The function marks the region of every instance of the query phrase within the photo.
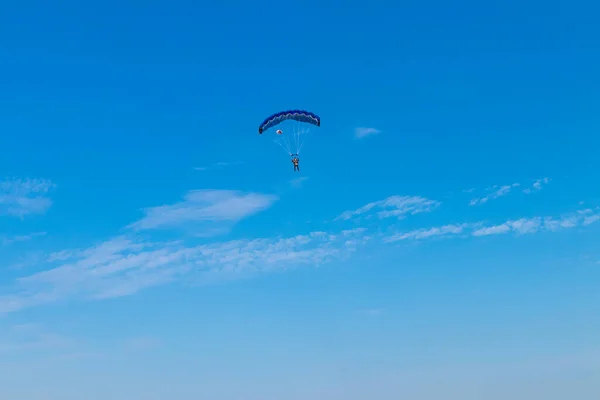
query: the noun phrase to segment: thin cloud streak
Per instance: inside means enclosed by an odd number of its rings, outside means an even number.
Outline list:
[[[304,265],[316,266],[336,259],[343,259],[356,249],[356,245],[367,241],[363,230],[344,231],[335,234],[318,231],[286,238],[267,238],[248,240],[238,240],[191,246],[186,246],[178,242],[145,242],[141,240],[123,236],[115,238],[88,249],[68,251],[49,255],[45,263],[46,269],[31,275],[19,278],[8,292],[0,297],[0,313],[8,313],[35,306],[67,299],[104,299],[131,295],[143,289],[175,282],[205,281],[210,282],[247,276],[252,274],[283,270]]]
[[[499,186],[497,185],[487,190],[492,191],[489,195],[482,197],[472,199],[468,204],[472,206],[486,203],[491,200],[499,198],[507,195],[515,188],[519,187],[521,185],[518,183],[512,183],[514,184]]]
[[[258,193],[246,193],[229,190],[199,190],[186,193],[183,201],[173,204],[144,209],[145,217],[127,227],[136,230],[144,230],[176,227],[191,223],[208,222],[229,222],[234,223],[268,208],[278,200],[278,196]]]
[[[45,236],[47,232],[35,232],[30,234],[24,235],[20,235],[9,237],[5,237],[1,239],[0,240],[3,246],[6,246],[21,242],[26,242],[32,240],[37,237]]]
[[[383,237],[383,242],[390,243],[405,240],[420,240],[429,239],[442,236],[446,237],[467,236],[479,237],[512,233],[518,235],[523,235],[532,234],[545,231],[548,232],[556,232],[568,229],[590,225],[600,220],[600,210],[585,209],[587,210],[580,210],[574,213],[556,217],[533,217],[508,220],[500,224],[485,226],[484,222],[456,224],[451,224],[437,227],[427,228],[423,228],[394,234]]]
[[[38,272],[20,277],[4,288],[0,295],[0,313],[8,313],[40,305],[73,299],[82,300],[97,300],[131,295],[147,288],[174,283],[185,284],[210,283],[247,277],[259,273],[284,271],[290,268],[318,265],[345,258],[375,239],[383,243],[451,237],[478,237],[512,233],[516,235],[531,234],[542,231],[553,232],[585,226],[600,220],[600,208],[588,208],[556,217],[537,217],[513,219],[494,225],[477,222],[455,223],[382,235],[365,227],[343,230],[339,228],[328,231],[315,231],[297,236],[231,240],[201,244],[183,241],[151,241],[148,236],[154,229],[180,227],[186,224],[199,222],[234,223],[266,209],[279,199],[275,195],[229,190],[199,190],[188,192],[179,203],[145,209],[145,217],[130,225],[126,233],[88,248],[63,250],[40,256],[37,260]],[[359,220],[371,218],[401,220],[407,216],[431,211],[440,206],[440,202],[420,196],[392,196],[340,214],[335,220]],[[500,186],[494,193],[499,194]],[[138,235],[142,230],[144,237]]]
[[[367,218],[371,218],[375,216],[381,219],[393,217],[393,218],[402,219],[407,215],[412,215],[420,213],[429,212],[438,207],[441,203],[437,201],[428,199],[420,196],[391,196],[382,200],[369,203],[355,210],[346,211],[337,217],[336,220],[348,220],[363,216]]]
[[[371,136],[378,135],[382,132],[379,130],[374,128],[360,127],[355,129],[355,138],[358,139],[362,139]]]
[[[550,183],[550,179],[546,177],[544,178],[538,179],[534,182],[530,188],[525,188],[523,191],[524,193],[529,194],[539,191],[546,185]]]
[[[491,193],[485,196],[474,198],[468,204],[472,206],[484,204],[490,201],[510,194],[513,190],[522,186],[520,183],[515,183],[508,185],[495,185],[485,190]],[[529,194],[540,191],[545,186],[551,182],[550,178],[546,177],[534,180],[530,187],[525,188],[521,191],[526,194]],[[472,193],[475,189],[469,189],[467,190],[463,190],[464,193]]]
[[[0,215],[4,215],[22,218],[29,215],[38,214],[43,214],[51,207],[52,202],[48,195],[55,186],[51,181],[40,179],[7,179],[0,182]]]
[[[390,243],[410,239],[419,240],[442,236],[454,236],[462,233],[472,225],[470,224],[451,224],[443,226],[428,228],[423,228],[397,234],[384,238],[384,243]]]

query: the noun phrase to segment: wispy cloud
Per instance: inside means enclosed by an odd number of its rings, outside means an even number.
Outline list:
[[[528,188],[526,188],[522,191],[527,194],[528,194],[539,191],[546,185],[550,182],[550,179],[545,177],[540,179],[535,180],[533,184]]]
[[[498,225],[489,226],[478,229],[471,233],[474,236],[484,236],[514,232],[520,234],[525,234],[534,233],[538,231],[542,228],[544,219],[538,217],[531,218],[523,218],[516,220],[510,220]]]
[[[125,233],[88,248],[63,250],[36,256],[36,273],[21,271],[22,276],[11,282],[6,282],[0,290],[0,314],[65,300],[96,300],[130,295],[148,288],[172,283],[187,284],[211,283],[216,281],[241,278],[264,272],[277,272],[302,266],[312,266],[343,259],[371,241],[390,243],[402,241],[452,237],[478,237],[511,233],[521,235],[543,231],[552,232],[588,225],[600,220],[600,208],[585,208],[573,213],[550,217],[515,218],[493,224],[481,222],[448,223],[437,226],[401,231],[393,225],[385,227],[386,235],[363,227],[348,230],[316,231],[288,237],[269,237],[198,243],[197,237],[184,237],[177,241],[153,240],[155,229],[179,227],[200,223],[233,224],[270,207],[278,199],[275,195],[229,190],[201,190],[188,192],[180,202],[146,209],[143,218],[129,226]],[[401,196],[397,195],[369,203],[357,209],[342,213],[335,219],[360,221],[367,218],[400,220],[409,215],[428,212],[440,206],[440,202],[420,196]],[[502,195],[507,190],[497,186],[489,197]],[[27,240],[28,236],[24,235],[11,240]]]
[[[20,235],[8,237],[0,238],[0,242],[5,246],[20,242],[24,242],[29,241],[37,237],[44,236],[46,235],[46,232],[35,232],[30,234],[24,235]]]
[[[424,228],[398,233],[384,237],[383,241],[388,243],[403,240],[419,240],[428,239],[441,236],[461,236],[465,237],[470,236],[476,237],[505,234],[512,233],[518,235],[522,235],[531,234],[543,231],[552,232],[589,225],[600,220],[600,210],[585,209],[572,213],[555,217],[550,216],[546,217],[532,217],[508,220],[500,224],[492,225],[487,225],[482,222],[473,223],[453,224],[436,227]]]
[[[31,214],[43,214],[51,207],[52,202],[48,196],[49,191],[55,187],[53,183],[47,180],[37,179],[7,179],[0,182],[0,215],[5,215],[18,217],[22,218]]]
[[[303,185],[308,179],[308,177],[298,177],[300,178],[293,179],[290,181],[290,185],[295,188],[301,188]]]
[[[443,226],[428,228],[423,228],[397,234],[384,238],[384,242],[388,243],[411,239],[417,240],[426,239],[434,237],[457,235],[463,233],[468,228],[472,226],[472,224],[451,224]]]
[[[510,220],[500,224],[479,229],[473,232],[473,236],[485,236],[511,233],[522,234],[530,234],[542,231],[549,231],[554,232],[566,229],[574,228],[580,226],[586,226],[592,224],[600,219],[600,213],[596,210],[587,209],[581,210],[575,213],[556,217],[541,217],[523,218],[515,220]]]
[[[166,205],[145,209],[145,216],[140,220],[128,226],[137,230],[164,228],[171,228],[191,223],[208,222],[227,222],[234,223],[268,208],[278,200],[278,196],[258,193],[246,193],[229,190],[199,190],[186,193],[183,201],[170,205]]]
[[[379,130],[374,128],[360,127],[355,129],[355,138],[357,139],[361,139],[366,137],[380,134],[382,132]]]
[[[416,214],[431,211],[440,205],[440,202],[419,196],[401,196],[395,195],[382,200],[369,203],[355,210],[346,211],[337,217],[336,220],[347,220],[362,216],[369,218],[374,215],[380,218],[387,218],[392,217],[400,219],[404,218],[408,214]]]
[[[357,243],[363,243],[368,239],[362,229],[334,233],[318,232],[284,238],[267,238],[248,240],[238,240],[192,246],[187,246],[178,242],[147,242],[137,239],[121,236],[87,249],[61,252],[49,255],[44,264],[45,270],[18,279],[9,291],[0,297],[0,313],[14,312],[21,309],[71,298],[88,299],[102,299],[130,295],[146,288],[174,282],[211,282],[215,280],[236,278],[262,272],[283,270],[304,265],[318,265],[334,259],[343,258],[355,250]]]
[[[472,199],[469,204],[472,206],[485,203],[491,200],[508,195],[513,189],[518,187],[521,185],[518,183],[512,183],[514,184],[500,186],[496,185],[487,190],[492,192],[485,196]]]
[[[486,203],[491,200],[499,198],[507,195],[513,191],[513,189],[523,186],[519,183],[514,183],[509,185],[496,185],[491,187],[485,190],[489,193],[485,196],[474,198],[468,203],[472,206]],[[522,190],[524,193],[528,194],[539,191],[546,185],[550,182],[550,179],[545,177],[546,178],[542,178],[534,180],[531,186],[527,187]],[[467,190],[462,191],[469,194],[474,191],[474,189]]]

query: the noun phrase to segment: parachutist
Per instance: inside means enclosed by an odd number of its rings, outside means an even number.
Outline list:
[[[297,123],[303,123],[321,127],[321,122],[320,117],[312,112],[297,109],[295,110],[282,111],[268,117],[262,122],[258,128],[258,133],[262,134],[270,128],[289,121],[294,121]],[[299,159],[298,155],[302,148],[304,143],[304,136],[301,140],[301,135],[303,136],[306,132],[304,129],[300,130],[296,124],[295,129],[278,129],[275,131],[277,139],[275,141],[291,158],[294,168],[294,172],[299,172]]]

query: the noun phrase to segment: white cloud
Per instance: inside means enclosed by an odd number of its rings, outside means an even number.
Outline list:
[[[389,236],[383,237],[383,241],[387,243],[405,240],[422,240],[440,236],[457,236],[462,234],[476,237],[496,235],[511,233],[518,235],[523,235],[536,233],[541,231],[556,232],[562,230],[588,225],[600,220],[600,210],[592,210],[588,209],[557,217],[532,217],[506,221],[500,224],[485,226],[483,222],[456,224],[451,224],[437,227],[427,228],[423,228],[394,234]]]
[[[585,224],[585,217],[582,221],[578,216],[567,216],[556,219],[550,217],[543,219],[543,227],[548,230],[553,231],[577,227],[578,225]]]
[[[377,135],[381,133],[381,131],[374,128],[373,128],[360,127],[355,129],[355,138],[360,139],[370,136]]]
[[[512,230],[519,234],[528,234],[538,232],[543,223],[542,219],[538,217],[532,218],[522,218],[518,220],[509,222]]]
[[[359,234],[363,234],[367,232],[367,229],[362,227],[358,228],[350,229],[346,230],[342,230],[341,233],[344,236],[351,236]]]
[[[510,193],[512,189],[520,186],[520,183],[512,183],[514,184],[500,186],[496,185],[487,190],[493,192],[488,195],[483,197],[475,198],[470,201],[469,205],[474,206],[474,205],[483,204],[491,200],[501,197],[505,196]]]
[[[484,227],[477,230],[472,233],[473,236],[486,236],[491,235],[502,234],[510,232],[511,229],[509,224],[505,223],[502,224],[488,227]]]
[[[473,232],[473,236],[484,236],[502,234],[513,232],[517,234],[529,234],[541,231],[549,231],[554,232],[575,227],[588,225],[597,221],[600,219],[598,212],[591,210],[585,210],[574,213],[557,217],[543,217],[523,218],[516,220],[509,220],[502,224],[480,229]]]
[[[369,236],[367,228],[354,228],[356,229],[343,230],[340,234],[341,237],[345,237],[344,245],[349,249],[355,250],[359,246],[364,245],[374,237],[370,235]]]
[[[424,240],[440,237],[486,236],[511,233],[521,235],[544,231],[552,232],[587,225],[600,219],[600,209],[583,209],[571,214],[555,217],[540,217],[512,219],[496,225],[486,225],[482,223],[458,223],[418,229],[383,236],[363,227],[347,230],[325,232],[319,231],[288,237],[231,240],[201,244],[183,241],[151,241],[138,235],[138,231],[181,226],[185,224],[203,222],[232,224],[268,208],[279,199],[273,195],[226,190],[202,190],[190,192],[178,203],[145,209],[145,217],[128,226],[134,229],[90,248],[58,251],[36,259],[36,272],[6,283],[0,290],[0,314],[11,312],[43,304],[72,299],[101,299],[130,295],[146,288],[173,283],[204,283],[243,277],[262,272],[280,271],[305,265],[317,265],[345,257],[375,238],[387,243],[409,240]],[[391,196],[382,200],[369,203],[355,210],[343,213],[335,219],[387,218],[401,219],[408,215],[432,211],[440,202],[419,196]],[[513,184],[507,189],[498,186],[492,194],[498,196],[517,186]],[[152,232],[144,232],[145,237]]]
[[[295,188],[301,188],[303,185],[308,179],[308,177],[298,177],[300,178],[293,179],[290,181],[290,185]]]
[[[0,215],[8,215],[22,218],[31,214],[43,214],[51,207],[52,202],[48,197],[48,192],[56,186],[48,180],[36,179],[6,179],[0,183]]]
[[[179,242],[168,242],[152,243],[121,236],[87,249],[55,253],[47,257],[44,270],[18,279],[9,291],[0,296],[0,313],[12,312],[29,307],[71,298],[88,299],[101,299],[131,295],[145,288],[162,285],[177,281],[189,282],[193,281],[208,282],[245,276],[256,273],[281,270],[306,265],[314,266],[339,258],[343,258],[353,251],[358,243],[365,243],[364,229],[334,233],[316,232],[284,238],[267,238],[248,240],[238,240],[191,246],[186,246]]]
[[[514,183],[509,185],[496,185],[492,187],[487,189],[487,192],[492,192],[485,196],[472,199],[469,204],[472,206],[486,203],[491,200],[508,195],[512,190],[522,185],[519,183]],[[523,193],[529,194],[541,190],[543,186],[547,185],[551,180],[548,178],[541,178],[535,180],[530,187],[523,189]],[[474,190],[470,189],[463,192],[469,193]]]
[[[488,227],[484,227],[476,230],[471,234],[474,236],[484,236],[502,234],[513,232],[520,234],[536,233],[543,225],[543,219],[538,217],[533,218],[524,218],[517,220],[510,220],[498,225]]]
[[[450,224],[444,226],[428,228],[419,229],[406,232],[400,233],[384,238],[384,242],[389,243],[403,240],[412,239],[418,240],[441,236],[456,235],[462,233],[467,228],[471,226],[470,224]]]
[[[199,190],[189,192],[185,196],[183,201],[170,205],[165,205],[146,209],[144,218],[128,226],[136,230],[178,227],[188,223],[211,222],[229,222],[234,223],[268,208],[278,200],[277,196],[258,193],[246,193],[229,190]]]
[[[545,177],[545,178],[538,179],[534,181],[534,182],[530,188],[526,188],[522,191],[527,194],[528,194],[539,191],[541,190],[543,186],[547,185],[550,181],[550,179]]]
[[[391,196],[385,199],[367,204],[364,206],[352,211],[346,211],[336,218],[336,220],[347,220],[367,214],[366,217],[369,218],[375,215],[379,218],[385,218],[394,217],[400,219],[404,218],[408,214],[414,214],[431,211],[441,204],[437,201],[432,200],[419,196]]]

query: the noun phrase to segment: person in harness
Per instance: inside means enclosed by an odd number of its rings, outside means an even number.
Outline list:
[[[299,159],[297,154],[292,154],[292,162],[294,167],[294,171],[299,171]]]

